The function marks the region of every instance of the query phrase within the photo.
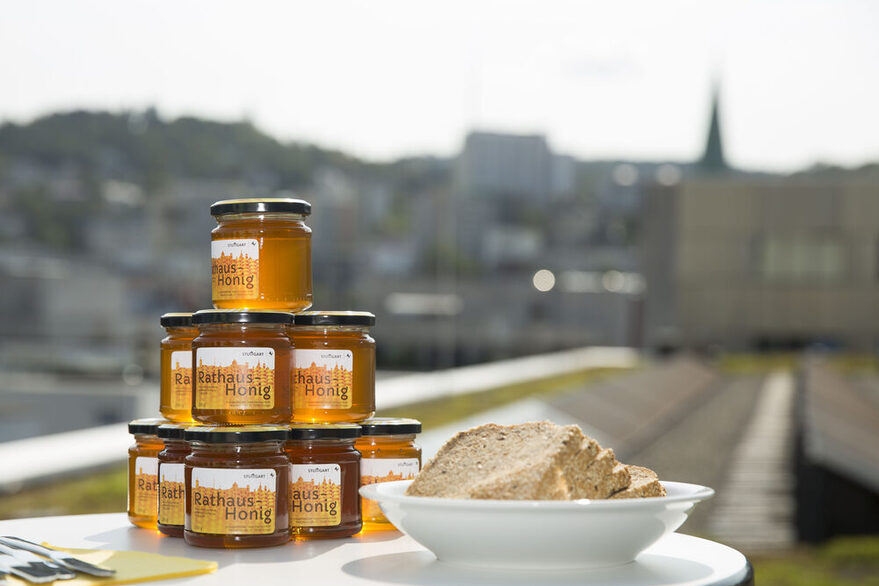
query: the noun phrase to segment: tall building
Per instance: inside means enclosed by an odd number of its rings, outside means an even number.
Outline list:
[[[456,191],[465,197],[534,198],[545,201],[551,191],[553,156],[544,137],[540,135],[517,135],[480,132],[470,132],[466,138],[463,150],[458,158],[455,175]]]
[[[464,146],[455,163],[455,187],[458,194],[467,197],[514,199],[530,198],[538,202],[544,202],[553,197],[562,197],[572,194],[576,187],[576,160],[569,156],[554,154],[550,148],[545,137],[541,135],[523,135],[481,132],[471,132],[466,137]]]
[[[543,135],[522,135],[479,132],[470,132],[454,165],[455,227],[455,244],[463,254],[489,268],[519,267],[533,263],[545,245],[546,234],[553,203],[570,202],[577,187],[577,162],[572,157],[554,154]]]

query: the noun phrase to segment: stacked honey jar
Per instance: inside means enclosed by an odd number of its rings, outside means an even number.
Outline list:
[[[128,427],[136,442],[129,450],[129,520],[138,527],[153,528],[197,546],[231,548],[279,545],[293,538],[327,538],[351,536],[366,527],[390,528],[376,504],[358,497],[361,484],[411,478],[420,470],[421,452],[414,440],[422,425],[416,420],[375,417],[375,341],[369,333],[376,320],[372,313],[351,311],[308,311],[312,305],[311,231],[304,223],[312,208],[306,200],[273,198],[225,200],[213,204],[210,211],[219,224],[211,233],[212,308],[189,313],[167,313],[159,320],[168,333],[161,343],[160,418],[133,420]]]

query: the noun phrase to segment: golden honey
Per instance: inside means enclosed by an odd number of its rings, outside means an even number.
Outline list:
[[[375,315],[365,312],[333,311],[311,311],[295,314],[293,327],[288,329],[294,346],[292,378],[293,410],[292,422],[300,423],[357,422],[369,417],[375,412],[375,341],[370,335],[370,329],[375,323]]]
[[[360,486],[377,483],[412,479],[420,472],[422,450],[415,442],[416,434],[421,432],[422,427],[420,422],[413,419],[374,417],[362,422],[362,437],[356,440],[355,447],[362,454]],[[364,529],[393,529],[375,501],[361,497],[362,514]]]
[[[190,444],[192,452],[185,459],[184,467],[186,491],[184,538],[187,543],[195,546],[231,549],[280,545],[290,540],[288,506],[289,462],[282,448],[288,431],[285,427],[254,425],[250,426],[204,426],[187,428],[183,436]]]
[[[304,200],[285,198],[241,199],[218,201],[211,206],[211,213],[219,224],[211,233],[212,301],[215,308],[277,309],[294,312],[306,309],[312,305],[311,231],[303,221],[311,212],[311,205]]]
[[[284,327],[292,321],[292,315],[285,312],[234,310],[203,310],[193,314],[193,323],[199,328],[199,335],[192,342],[194,376],[192,418],[204,424],[230,425],[288,423],[291,417],[290,371],[291,360],[291,343]]]
[[[294,424],[290,428],[285,449],[290,462],[289,510],[292,535],[298,539],[346,537],[359,532],[362,525],[359,493],[360,455],[354,447],[354,441],[360,434],[360,427],[355,424],[338,424],[318,425]]]
[[[172,423],[160,425],[157,430],[157,435],[164,444],[164,449],[158,453],[158,493],[157,528],[161,533],[175,537],[183,537],[185,509],[185,489],[184,458],[191,453],[189,443],[184,440],[185,424]]]
[[[192,421],[191,412],[192,388],[192,362],[191,343],[199,332],[192,324],[192,313],[166,313],[160,317],[160,325],[166,329],[167,335],[160,343],[161,376],[160,383],[160,413],[170,421],[186,423]]]
[[[133,435],[135,442],[128,450],[128,517],[130,522],[138,527],[155,529],[157,521],[158,481],[158,463],[157,456],[164,446],[163,442],[156,435],[158,425],[169,422],[163,419],[152,418],[132,420],[128,425],[129,433]]]

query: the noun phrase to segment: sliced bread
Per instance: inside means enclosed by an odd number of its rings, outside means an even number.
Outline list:
[[[577,425],[559,426],[547,421],[508,426],[487,424],[461,432],[452,437],[424,467],[407,489],[407,495],[467,499],[534,500],[615,499],[665,496],[665,490],[654,471],[638,466],[628,466],[619,462],[612,449],[603,449],[595,440],[584,435]]]
[[[487,424],[457,434],[447,442],[425,466],[407,490],[407,495],[468,499],[537,500],[558,500],[569,499],[569,484],[566,474],[571,472],[571,461],[578,458],[582,462],[589,461],[589,453],[597,453],[597,447],[585,442],[586,438],[577,426],[559,426],[547,421],[510,426]]]

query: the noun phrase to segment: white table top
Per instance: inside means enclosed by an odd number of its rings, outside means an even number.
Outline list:
[[[161,582],[197,586],[257,583],[264,584],[373,584],[436,585],[613,584],[639,586],[667,584],[688,585],[730,585],[743,583],[750,571],[747,559],[734,549],[706,540],[681,534],[672,534],[642,553],[635,562],[618,567],[584,571],[547,572],[493,571],[452,566],[437,561],[431,553],[409,538],[395,531],[380,532],[346,539],[292,542],[280,547],[243,550],[214,550],[189,546],[181,539],[165,537],[154,531],[139,529],[130,525],[124,513],[36,518],[0,521],[0,535],[14,535],[59,546],[119,550],[134,550],[217,561],[220,569],[212,574]]]

